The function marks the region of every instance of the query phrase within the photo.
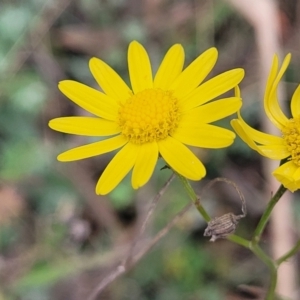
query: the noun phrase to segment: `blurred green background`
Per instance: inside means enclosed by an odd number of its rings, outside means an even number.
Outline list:
[[[171,175],[170,170],[160,170],[164,165],[160,162],[150,182],[140,190],[132,191],[129,176],[108,196],[96,196],[94,190],[96,181],[111,158],[112,153],[81,161],[68,163],[57,163],[56,156],[62,151],[89,142],[88,138],[61,134],[50,130],[47,125],[50,119],[61,116],[79,115],[84,113],[57,90],[59,80],[72,79],[97,87],[88,68],[88,60],[95,55],[107,62],[128,82],[127,61],[127,47],[131,40],[138,40],[146,47],[155,71],[169,46],[179,42],[184,46],[187,64],[212,45],[219,49],[219,59],[210,77],[236,67],[245,67],[246,77],[241,86],[245,105],[244,118],[255,127],[261,126],[257,115],[261,108],[261,96],[259,92],[259,63],[253,28],[225,1],[123,0],[54,0],[50,1],[34,0],[0,0],[0,254],[0,300],[69,300],[86,299],[103,278],[109,275],[123,258],[139,229],[151,200]],[[260,289],[268,283],[268,271],[250,252],[225,240],[210,243],[202,236],[206,225],[195,209],[191,208],[160,242],[132,269],[112,283],[97,299],[180,300],[259,299]],[[195,150],[207,167],[208,174],[204,181],[192,183],[198,193],[210,179],[220,176],[229,178],[237,183],[246,197],[249,214],[239,225],[237,233],[249,239],[264,207],[263,178],[260,158],[237,138],[233,146],[227,149],[204,151]],[[287,75],[287,89],[290,96],[300,79],[299,66],[299,8],[296,1],[280,1],[279,16],[282,27],[283,52],[293,52],[293,62]],[[160,201],[139,246],[145,245],[190,201],[176,178]],[[232,187],[221,182],[203,196],[203,204],[213,217],[231,211],[239,214],[241,204],[238,195]],[[296,202],[293,216],[299,226],[300,206]],[[228,129],[230,118],[219,122]],[[263,238],[266,242],[270,237],[268,229]],[[268,242],[262,244],[268,252]]]

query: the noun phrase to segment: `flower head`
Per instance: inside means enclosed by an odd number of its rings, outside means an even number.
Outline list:
[[[264,133],[256,130],[247,125],[238,112],[238,119],[231,121],[232,126],[245,143],[246,143],[253,149],[262,155],[271,159],[280,160],[288,158],[283,164],[273,171],[274,177],[292,192],[300,188],[300,85],[296,88],[291,100],[291,112],[292,118],[288,118],[282,111],[279,105],[277,95],[277,90],[279,83],[285,72],[289,64],[291,57],[289,53],[285,58],[281,67],[279,68],[278,56],[274,56],[273,62],[267,83],[264,99],[264,108],[267,115],[271,122],[281,131],[281,136],[276,136]]]
[[[208,103],[216,97],[226,92],[239,84],[245,72],[241,69],[230,70],[202,83],[205,78],[215,65],[217,58],[217,51],[214,47],[206,51],[183,70],[184,58],[184,51],[181,45],[176,44],[169,49],[153,79],[150,61],[147,53],[143,46],[134,40],[129,46],[128,55],[128,65],[131,84],[130,89],[113,69],[100,59],[94,58],[90,59],[90,69],[95,79],[104,92],[102,92],[75,81],[66,80],[59,83],[59,90],[75,103],[95,116],[93,117],[63,117],[54,119],[49,122],[49,126],[53,129],[65,133],[90,136],[108,137],[106,139],[69,150],[59,155],[57,160],[64,161],[71,161],[87,158],[120,149],[103,172],[97,184],[96,189],[96,194],[106,194],[116,187],[123,178],[132,170],[132,185],[135,189],[144,185],[152,175],[159,155],[163,158],[168,165],[177,172],[191,180],[198,180],[205,176],[206,172],[202,163],[186,145],[207,148],[220,148],[229,146],[233,142],[235,135],[232,131],[208,124],[232,114],[242,106],[240,97],[224,98]]]

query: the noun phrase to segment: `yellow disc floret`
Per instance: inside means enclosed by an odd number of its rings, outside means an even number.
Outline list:
[[[129,138],[132,143],[139,144],[165,139],[178,126],[179,118],[178,100],[173,96],[171,91],[164,91],[160,89],[147,89],[132,96],[123,104],[119,110],[118,118],[120,127],[123,135]]]
[[[291,159],[296,165],[300,166],[300,118],[293,118],[295,119],[290,119],[284,128],[282,129],[283,137],[287,146],[288,151],[291,153]]]

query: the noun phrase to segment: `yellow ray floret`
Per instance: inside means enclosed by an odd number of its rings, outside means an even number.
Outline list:
[[[279,69],[278,57],[274,56],[273,62],[266,87],[264,99],[264,107],[268,117],[281,132],[281,136],[276,136],[261,132],[249,126],[238,112],[238,119],[232,120],[231,124],[235,131],[248,146],[262,155],[271,159],[281,160],[286,158],[286,161],[275,170],[273,174],[277,180],[290,190],[294,191],[300,188],[300,86],[298,86],[293,95],[291,102],[291,112],[292,118],[287,118],[279,106],[277,95],[277,89],[280,81],[289,64],[291,57],[289,53],[285,58],[281,67]],[[236,88],[236,95],[239,96],[239,90]]]
[[[235,135],[232,131],[210,124],[238,111],[241,106],[240,96],[224,98],[211,102],[215,98],[232,89],[240,83],[244,76],[244,70],[236,69],[225,72],[203,83],[217,61],[218,51],[214,48],[209,49],[203,53],[184,69],[184,51],[182,45],[176,44],[169,49],[153,78],[151,63],[148,54],[142,45],[135,41],[129,45],[128,54],[128,65],[131,88],[123,80],[111,67],[101,60],[96,58],[91,59],[89,65],[92,74],[101,88],[102,92],[75,81],[67,80],[60,82],[59,89],[73,102],[93,115],[93,117],[63,117],[54,119],[49,122],[50,128],[64,133],[89,136],[99,136],[100,141],[74,148],[60,154],[57,160],[64,161],[71,161],[91,157],[116,150],[118,151],[103,172],[96,186],[96,193],[104,195],[113,190],[131,170],[132,172],[132,187],[136,189],[146,184],[152,175],[159,157],[163,158],[172,169],[191,180],[199,180],[205,176],[206,172],[204,165],[187,146],[193,146],[207,148],[220,148],[229,146],[233,142]]]

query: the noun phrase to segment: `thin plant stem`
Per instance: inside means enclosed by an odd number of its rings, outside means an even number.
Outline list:
[[[258,244],[260,240],[262,233],[270,217],[272,211],[275,206],[287,189],[282,185],[281,184],[277,191],[271,199],[268,204],[255,230],[254,234],[253,239],[252,238],[253,243]]]
[[[267,290],[266,300],[274,300],[276,286],[277,284],[277,276],[278,278],[277,272],[277,268],[273,268],[271,269],[270,270],[270,283],[268,291]]]
[[[201,204],[200,199],[196,194],[194,190],[187,179],[181,175],[177,173],[175,173],[179,178],[183,184],[189,196],[194,203],[197,209],[206,222],[210,222],[211,218]],[[231,235],[226,238],[231,241],[248,249],[250,249],[250,247],[251,241],[245,239],[236,235]]]
[[[90,300],[95,300],[101,293],[104,289],[118,278],[123,274],[129,271],[157,244],[170,230],[181,218],[191,207],[194,204],[190,203],[174,216],[172,220],[152,238],[150,242],[145,246],[137,253],[133,256],[129,263],[125,264],[122,263],[113,270],[113,272],[103,279],[96,288],[95,288],[87,299]]]
[[[124,266],[130,264],[135,248],[141,239],[144,233],[149,220],[153,213],[160,199],[166,191],[170,184],[173,180],[175,176],[173,173],[171,176],[164,185],[154,198],[152,200],[143,222],[141,225],[140,229],[135,240],[134,241],[131,245],[129,253],[126,259],[125,258]]]
[[[262,261],[266,264],[271,271],[271,269],[275,269],[277,268],[277,264],[262,250],[260,246],[252,242],[249,249]]]
[[[251,250],[250,248],[251,246],[251,241],[245,239],[239,236],[232,234],[227,237],[227,241],[228,240],[243,247],[248,249]]]
[[[194,190],[187,179],[183,176],[175,172],[175,173],[181,181],[187,193],[195,205],[197,209],[206,222],[208,222],[212,219],[211,218],[206,211],[202,205],[201,205],[199,197],[196,194]]]
[[[277,272],[278,264],[271,259],[259,246],[259,245],[235,235],[231,235],[227,237],[227,239],[248,249],[254,253],[268,268],[270,271],[270,282],[266,297],[265,299],[268,300],[273,300],[274,298],[275,290],[277,282]]]
[[[277,264],[279,265],[284,262],[289,258],[296,254],[299,251],[300,247],[300,239],[292,249],[291,249],[285,254],[276,260]]]
[[[274,300],[275,291],[277,283],[277,274],[278,264],[263,251],[257,243],[252,242],[250,246],[250,250],[262,261],[263,261],[265,265],[269,268],[270,272],[270,281],[268,290],[266,296],[265,300]]]
[[[243,238],[233,234],[228,236],[227,239],[235,243],[248,249],[252,252],[267,266],[270,271],[270,281],[268,290],[266,296],[265,300],[273,300],[275,295],[275,291],[277,283],[277,272],[279,264],[287,258],[294,254],[300,247],[300,240],[296,245],[296,246],[285,255],[277,261],[275,261],[262,250],[258,243],[260,239],[262,233],[270,217],[272,211],[274,207],[286,190],[286,188],[281,185],[278,189],[274,196],[270,200],[265,211],[262,216],[258,225],[254,233],[252,241],[247,240]],[[186,178],[179,174],[175,173],[182,182],[187,193],[193,202],[199,212],[205,221],[209,222],[211,218],[201,204],[200,199],[196,194],[194,190]]]
[[[176,174],[179,178],[183,184],[188,194],[194,203],[197,209],[205,220],[205,221],[210,222],[211,218],[201,204],[200,199],[196,194],[194,190],[186,178],[181,175],[177,173]],[[231,235],[226,238],[231,241],[248,249],[250,249],[250,247],[251,241],[245,239],[236,235]]]

